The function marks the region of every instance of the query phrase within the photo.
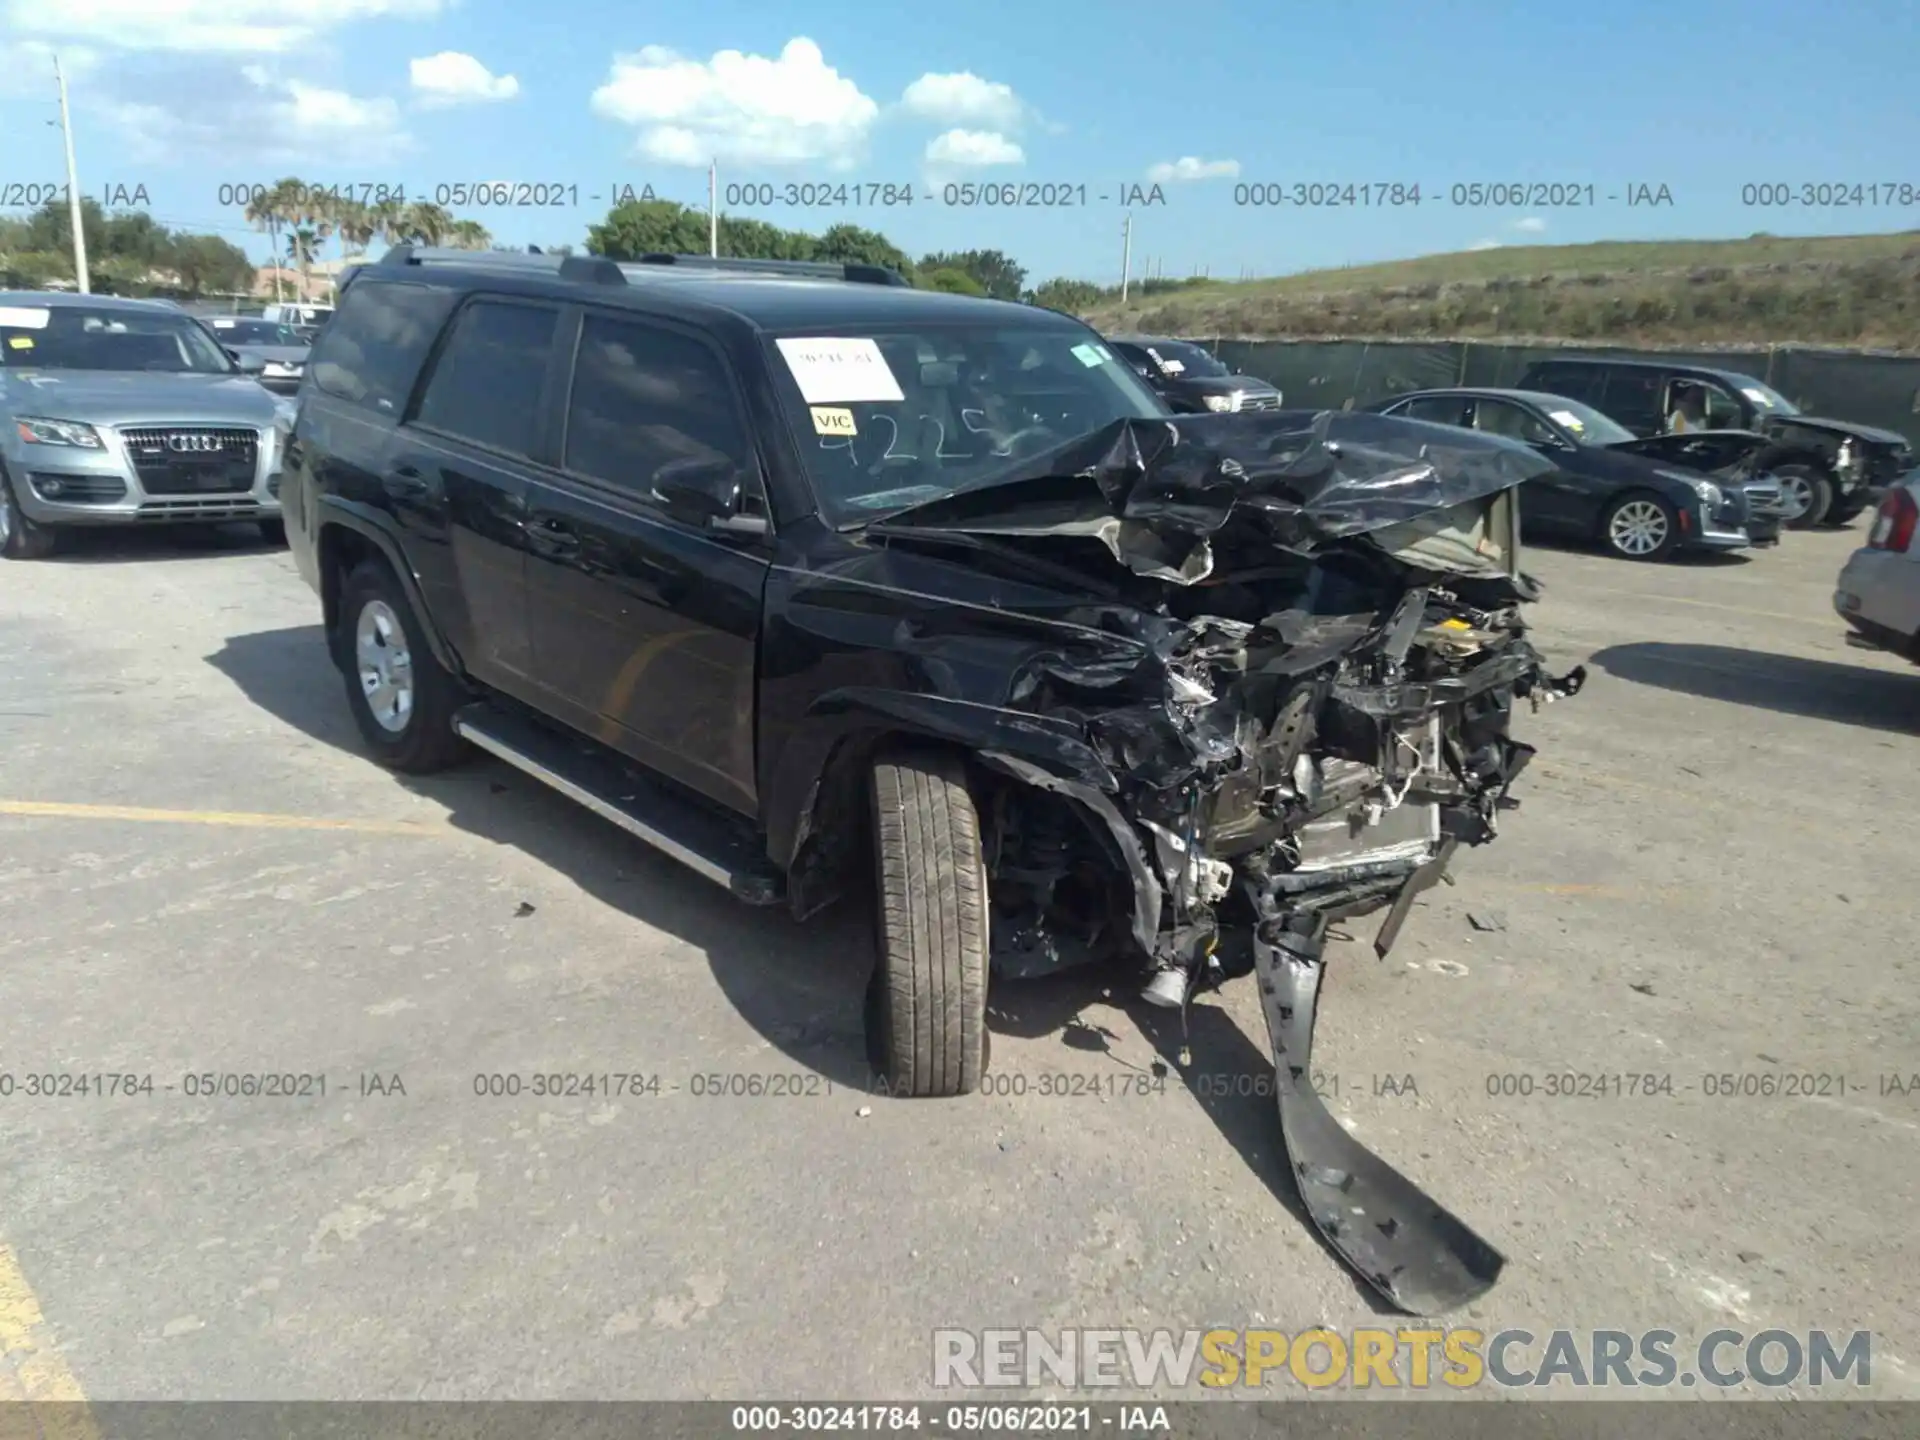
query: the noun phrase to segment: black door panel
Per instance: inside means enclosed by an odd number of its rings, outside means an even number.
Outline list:
[[[565,410],[559,469],[533,480],[527,517],[528,599],[534,670],[547,709],[607,744],[697,791],[747,814],[756,812],[756,657],[769,550],[765,536],[723,534],[670,514],[653,492],[653,476],[677,459],[719,459],[742,478],[753,513],[766,513],[759,460],[748,433],[731,368],[703,339],[659,322],[589,311],[582,318]]]

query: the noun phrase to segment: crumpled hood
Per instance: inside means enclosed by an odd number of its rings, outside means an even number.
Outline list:
[[[932,530],[1003,536],[1076,535],[1096,537],[1131,570],[1182,585],[1195,585],[1213,574],[1215,546],[1231,539],[1309,556],[1335,542],[1400,527],[1495,496],[1555,468],[1529,447],[1491,435],[1363,412],[1281,411],[1124,420],[1036,458],[993,484],[894,514],[869,528],[880,534]]]

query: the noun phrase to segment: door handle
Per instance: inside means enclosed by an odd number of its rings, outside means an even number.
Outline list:
[[[423,494],[429,487],[429,481],[417,468],[405,466],[392,471],[384,478],[383,487],[390,495],[405,496]]]
[[[574,530],[563,522],[547,517],[541,517],[530,522],[528,529],[540,544],[555,551],[573,551],[580,548],[580,538]]]

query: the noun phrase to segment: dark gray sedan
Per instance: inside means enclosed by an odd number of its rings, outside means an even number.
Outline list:
[[[292,395],[297,391],[306,366],[310,345],[289,324],[250,317],[217,316],[205,321],[225,349],[237,359],[244,355],[256,357],[263,365],[257,378],[268,389],[281,394]]]

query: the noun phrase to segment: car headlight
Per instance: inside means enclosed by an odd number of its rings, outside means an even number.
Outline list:
[[[1725,495],[1720,486],[1693,473],[1666,469],[1661,469],[1655,472],[1663,478],[1683,484],[1692,489],[1706,507],[1715,507],[1724,503]]]
[[[1236,391],[1226,395],[1211,395],[1203,397],[1203,402],[1208,410],[1216,412],[1233,412],[1239,410],[1244,399],[1244,393]]]
[[[33,417],[17,417],[16,432],[23,443],[97,449],[104,448],[104,443],[97,430],[91,424],[51,418]]]

